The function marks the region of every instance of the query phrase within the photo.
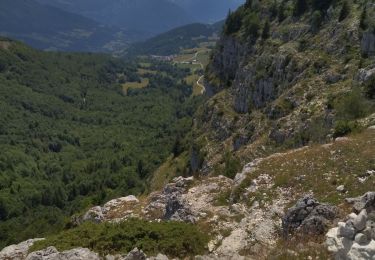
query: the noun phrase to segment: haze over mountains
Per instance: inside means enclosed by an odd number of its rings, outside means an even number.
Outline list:
[[[37,48],[51,50],[80,51],[97,51],[114,52],[125,48],[129,43],[145,39],[177,27],[195,22],[212,23],[224,19],[229,9],[233,9],[241,4],[243,0],[205,0],[201,1],[193,0],[2,0],[0,4],[0,34],[21,40]]]
[[[154,34],[183,25],[194,22],[210,23],[224,19],[229,9],[234,9],[244,2],[243,0],[106,0],[37,0],[42,3],[55,6],[70,12],[76,13],[98,21],[107,25],[136,29]]]

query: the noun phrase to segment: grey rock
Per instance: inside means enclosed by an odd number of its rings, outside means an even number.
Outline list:
[[[360,82],[362,84],[367,83],[375,74],[375,65],[372,65],[366,68],[360,69],[357,76],[356,75],[356,80]]]
[[[364,195],[359,197],[353,198],[348,198],[345,200],[349,203],[353,204],[353,209],[354,207],[355,212],[359,213],[363,209],[369,209],[368,211],[370,212],[374,210],[375,208],[375,192],[368,192]]]
[[[135,248],[126,255],[128,256],[125,256],[124,260],[146,260],[147,258],[146,254],[141,250],[137,249],[139,248]]]
[[[362,233],[357,233],[359,234],[356,234],[354,241],[357,243],[363,245],[361,244],[365,244],[369,241],[366,235]]]
[[[234,37],[229,36],[227,37],[223,37],[217,44],[218,48],[214,52],[213,59],[211,63],[211,69],[218,75],[220,75],[222,82],[227,82],[235,78],[238,70],[239,66],[244,58],[244,54],[250,52],[247,46],[234,38]],[[226,86],[216,86],[216,88],[219,87],[219,89],[212,89],[212,92],[216,93]]]
[[[363,34],[361,42],[361,49],[363,54],[370,55],[374,55],[375,53],[375,34],[371,31],[370,31],[363,33]]]
[[[303,233],[310,234],[321,234],[325,232],[327,228],[329,222],[333,220],[337,216],[337,211],[336,207],[326,204],[320,204],[317,200],[310,196],[306,196],[298,201],[295,206],[289,209],[283,218],[282,221],[283,232],[285,237],[290,233],[297,230],[301,230]]]
[[[346,223],[342,222],[338,222],[338,227],[330,229],[326,235],[326,244],[330,252],[334,253],[334,259],[347,259],[351,260],[364,259],[373,259],[375,256],[375,222],[371,221],[375,212],[374,205],[374,192],[369,192],[364,195],[357,198],[353,198],[347,199],[348,202],[354,204],[353,210],[360,213],[359,214],[351,213]]]
[[[45,239],[43,238],[38,238],[36,239],[30,239],[28,240],[15,245],[11,245],[4,248],[0,251],[0,259],[22,260],[24,260],[28,253],[29,248],[36,242]]]
[[[357,214],[356,214],[353,212],[348,215],[349,219],[350,220],[354,220],[357,216]]]
[[[61,252],[58,252],[56,248],[52,247],[51,247],[46,248],[46,249],[30,253],[27,257],[26,260],[101,260],[101,259],[98,254],[95,253],[86,248],[77,248]]]
[[[368,240],[375,240],[375,229],[370,227],[366,227],[366,229],[361,232],[366,236]]]
[[[375,255],[375,240],[373,240],[368,243],[363,245],[356,243],[355,242],[348,253],[347,258],[348,259],[354,260],[361,259],[372,259]]]
[[[148,260],[169,260],[169,258],[167,256],[160,253],[158,255],[153,257],[149,257]]]
[[[345,186],[343,185],[338,186],[336,189],[338,192],[344,192],[345,190]]]
[[[357,229],[355,230],[361,231],[366,228],[367,217],[367,213],[366,209],[363,209],[357,216],[353,221],[353,226]]]
[[[152,194],[150,197],[150,203],[145,207],[146,217],[149,219],[159,219],[181,221],[194,223],[197,220],[190,208],[190,206],[185,200],[182,195],[187,190],[190,183],[194,180],[192,177],[188,178],[179,177],[174,179],[172,183],[166,185],[162,192]]]
[[[27,260],[36,260],[53,259],[50,257],[55,256],[60,252],[54,247],[52,246],[45,249],[38,251],[33,252],[28,255],[26,259]]]
[[[90,209],[83,215],[82,220],[83,221],[91,221],[95,223],[100,223],[104,221],[104,216],[103,212],[102,207],[98,206],[96,206]]]
[[[356,232],[355,228],[347,223],[341,222],[339,222],[338,225],[338,234],[339,236],[347,238],[353,240],[355,236]]]
[[[325,81],[329,84],[334,84],[341,80],[342,78],[340,74],[334,73],[330,73],[325,76]]]

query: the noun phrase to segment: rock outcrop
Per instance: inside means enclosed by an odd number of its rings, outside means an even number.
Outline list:
[[[106,257],[102,257],[97,254],[86,248],[77,248],[60,252],[56,248],[52,246],[42,250],[30,253],[27,257],[19,258],[19,260],[166,260],[170,259],[165,255],[159,254],[156,256],[148,257],[141,249],[135,248],[126,255],[123,256],[119,255],[107,255]],[[13,258],[9,258],[9,260],[13,260]],[[2,260],[5,258],[0,258]]]
[[[287,212],[282,221],[283,233],[284,237],[287,237],[291,233],[296,232],[301,232],[308,235],[317,235],[325,233],[329,223],[334,220],[337,215],[337,208],[333,206],[326,204],[321,204],[315,199],[311,196],[306,196],[299,200],[294,207],[290,208]]]
[[[124,260],[146,260],[147,258],[146,254],[141,250],[137,249],[139,248],[135,248],[127,254],[123,259]]]
[[[168,220],[183,221],[193,223],[197,220],[193,215],[188,204],[182,195],[187,191],[189,185],[193,182],[194,178],[192,177],[187,178],[179,177],[174,179],[172,183],[166,185],[162,192],[157,192],[150,195],[150,201],[143,211],[147,219],[159,219]]]
[[[28,253],[29,249],[34,243],[38,241],[43,240],[43,238],[39,238],[35,239],[30,239],[26,241],[20,243],[16,245],[11,245],[7,247],[6,247],[0,251],[0,259],[3,260],[24,260]]]
[[[353,208],[354,212],[349,215],[346,222],[339,222],[337,227],[330,229],[326,235],[326,243],[329,251],[335,254],[335,259],[346,259],[350,260],[365,259],[375,259],[375,192],[369,192],[360,197],[347,199],[348,203],[354,203]]]
[[[104,206],[97,206],[93,207],[86,212],[82,217],[76,218],[72,220],[75,224],[79,224],[86,221],[91,221],[95,223],[100,223],[106,221],[119,221],[139,216],[135,212],[139,205],[139,201],[134,195],[128,195],[130,196],[114,199],[104,204]]]
[[[371,31],[368,31],[363,34],[361,42],[361,49],[363,54],[368,55],[375,55],[375,33]]]
[[[48,247],[46,249],[30,253],[26,258],[25,260],[101,260],[101,259],[98,254],[93,252],[86,248],[77,248],[60,252],[54,247]]]

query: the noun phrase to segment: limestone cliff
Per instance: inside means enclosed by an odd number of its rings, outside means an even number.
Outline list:
[[[320,9],[313,5],[306,4],[305,9],[296,15],[296,1],[283,1],[284,7],[278,4],[279,11],[275,10],[275,1],[254,1],[247,1],[247,4],[229,16],[222,36],[214,52],[206,73],[206,80],[210,90],[215,93],[198,113],[195,128],[195,142],[201,149],[200,154],[204,155],[201,170],[205,173],[210,173],[225,161],[222,156],[227,150],[244,161],[285,149],[302,146],[312,142],[324,143],[338,135],[336,127],[344,121],[348,124],[357,124],[357,120],[368,116],[374,112],[373,101],[366,99],[365,89],[366,81],[360,81],[358,76],[368,72],[367,82],[373,77],[374,57],[374,5],[367,1],[358,1],[350,3],[343,19],[344,1],[337,1]],[[346,96],[356,96],[358,102],[370,106],[357,108],[362,111],[349,111],[354,104],[348,104],[346,109],[342,103],[348,103]]]

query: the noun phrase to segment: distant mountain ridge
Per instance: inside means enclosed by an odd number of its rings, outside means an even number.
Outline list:
[[[33,0],[2,0],[0,3],[0,33],[1,35],[21,40],[37,48],[48,50],[81,51],[104,51],[113,52],[116,48],[123,49],[128,41],[119,29],[101,25],[97,22],[88,18],[53,7],[41,4]]]
[[[181,49],[187,49],[199,47],[199,43],[209,41],[209,38],[216,37],[219,35],[223,27],[224,21],[209,25],[211,24],[206,24],[196,23],[183,26],[176,28],[164,33],[158,35],[142,42],[136,43],[132,45],[127,51],[128,55],[132,56],[137,55],[170,55],[179,53]]]
[[[190,14],[196,20],[203,23],[210,23],[218,21],[224,19],[229,9],[233,10],[237,9],[240,5],[244,3],[244,0],[169,0],[180,6]]]
[[[150,33],[154,35],[184,25],[196,22],[207,23],[212,23],[224,19],[229,9],[235,9],[245,1],[243,0],[105,0],[38,0],[39,2],[50,5],[91,18],[104,24],[125,28],[129,28]]]
[[[142,31],[154,35],[161,32],[166,31],[175,27],[191,23],[194,21],[183,8],[178,5],[167,0],[105,0],[107,1],[99,0],[51,0],[37,0],[41,3],[51,5],[62,9],[71,12],[90,18],[106,25],[129,29]]]
[[[225,17],[229,8],[236,8],[244,0],[204,0],[200,1],[194,0],[1,0],[0,5],[0,35],[20,40],[36,48],[44,50],[100,52],[121,53],[132,43],[146,39],[182,26],[198,22],[203,23],[212,23]]]

